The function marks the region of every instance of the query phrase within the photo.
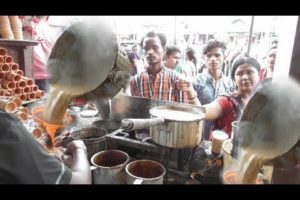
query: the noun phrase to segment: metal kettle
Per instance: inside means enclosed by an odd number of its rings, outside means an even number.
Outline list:
[[[113,97],[124,88],[125,89],[129,83],[130,73],[130,63],[125,52],[118,44],[116,35],[108,23],[101,21],[84,21],[76,23],[69,27],[57,40],[51,52],[47,65],[48,70],[51,76],[51,86],[59,85],[59,87],[75,96],[82,96],[100,103],[100,109],[105,110],[109,108],[108,100]]]

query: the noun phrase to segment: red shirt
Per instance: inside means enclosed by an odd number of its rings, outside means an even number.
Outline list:
[[[48,79],[49,75],[47,71],[47,63],[52,49],[58,36],[58,35],[54,29],[48,25],[47,21],[41,20],[42,21],[37,20],[32,22],[35,26],[33,26],[34,30],[33,35],[33,39],[38,41],[40,43],[36,46],[34,46],[33,53],[33,62],[34,66],[33,70],[35,79]]]
[[[213,130],[217,130],[216,129],[225,131],[228,134],[229,138],[231,137],[232,127],[231,123],[234,121],[238,120],[239,116],[241,112],[242,103],[239,99],[238,97],[230,96],[220,96],[216,101],[220,104],[222,111],[222,116],[214,122]]]
[[[259,80],[262,81],[266,79],[267,75],[267,68],[263,68],[263,70],[262,68],[259,74]]]

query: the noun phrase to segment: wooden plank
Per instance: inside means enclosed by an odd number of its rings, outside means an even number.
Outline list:
[[[0,39],[0,45],[15,46],[35,46],[39,44],[37,41],[29,40],[14,40],[4,39]]]

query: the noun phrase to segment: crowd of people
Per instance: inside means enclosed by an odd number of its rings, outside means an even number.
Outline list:
[[[186,49],[186,62],[179,62],[181,51],[178,47],[166,45],[166,38],[159,34],[150,31],[142,40],[141,45],[147,62],[145,71],[131,77],[130,85],[131,95],[147,98],[187,103],[195,105],[202,105],[206,111],[206,121],[202,140],[212,140],[212,132],[215,130],[220,130],[226,133],[231,139],[232,129],[232,122],[239,121],[245,107],[257,89],[271,80],[273,75],[276,58],[277,44],[271,46],[266,55],[266,64],[259,63],[257,59],[249,56],[241,51],[237,51],[230,61],[226,60],[226,43],[216,40],[211,40],[207,42],[202,50],[204,63],[201,71],[194,66],[197,66],[196,59],[190,54],[194,54],[194,50],[190,49]],[[278,157],[272,160],[274,167],[274,172],[273,177],[281,176],[280,180],[277,178],[274,183],[290,183],[284,176],[289,173],[282,168],[282,160],[288,160],[291,153],[297,154],[295,149],[299,148],[299,144],[291,148],[289,152]],[[199,154],[198,150],[202,148],[201,144],[191,151],[187,150],[184,155],[188,160],[190,166],[197,167],[201,166],[193,164],[204,158],[199,158]],[[300,170],[299,165],[295,164],[291,169],[298,175]],[[197,168],[196,172],[203,169]],[[220,171],[217,170],[216,178]]]
[[[225,131],[230,137],[231,133],[231,122],[238,120],[249,99],[254,92],[258,84],[268,79],[272,78],[275,62],[277,45],[271,47],[267,53],[267,65],[263,66],[254,58],[241,51],[237,51],[231,58],[230,62],[227,61],[227,55],[225,42],[214,39],[208,41],[204,46],[202,50],[203,58],[203,65],[197,64],[196,50],[188,47],[185,51],[173,45],[167,45],[167,38],[161,33],[150,32],[141,40],[141,47],[143,51],[146,62],[144,71],[132,75],[130,83],[130,95],[147,98],[199,105],[206,107],[206,120],[203,138],[208,140],[212,131],[217,129]],[[182,52],[185,52],[185,61],[181,62]],[[132,64],[132,68],[136,67]]]

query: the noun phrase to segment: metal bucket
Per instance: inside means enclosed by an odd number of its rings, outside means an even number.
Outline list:
[[[76,129],[73,131],[71,131],[71,138],[76,140],[77,139],[83,140],[87,148],[88,157],[89,161],[93,155],[98,152],[106,149],[106,134],[108,133],[105,129],[93,127],[89,127],[85,128]]]
[[[94,165],[91,170],[92,170],[92,176],[93,184],[123,184],[125,183],[124,176],[124,169],[129,160],[129,155],[126,153],[122,151],[116,150],[106,150],[97,153],[93,155],[91,159],[91,163]]]
[[[161,164],[155,161],[149,160],[137,160],[130,163],[126,166],[127,182],[127,184],[163,184],[163,178],[166,172],[166,171],[165,167]]]

